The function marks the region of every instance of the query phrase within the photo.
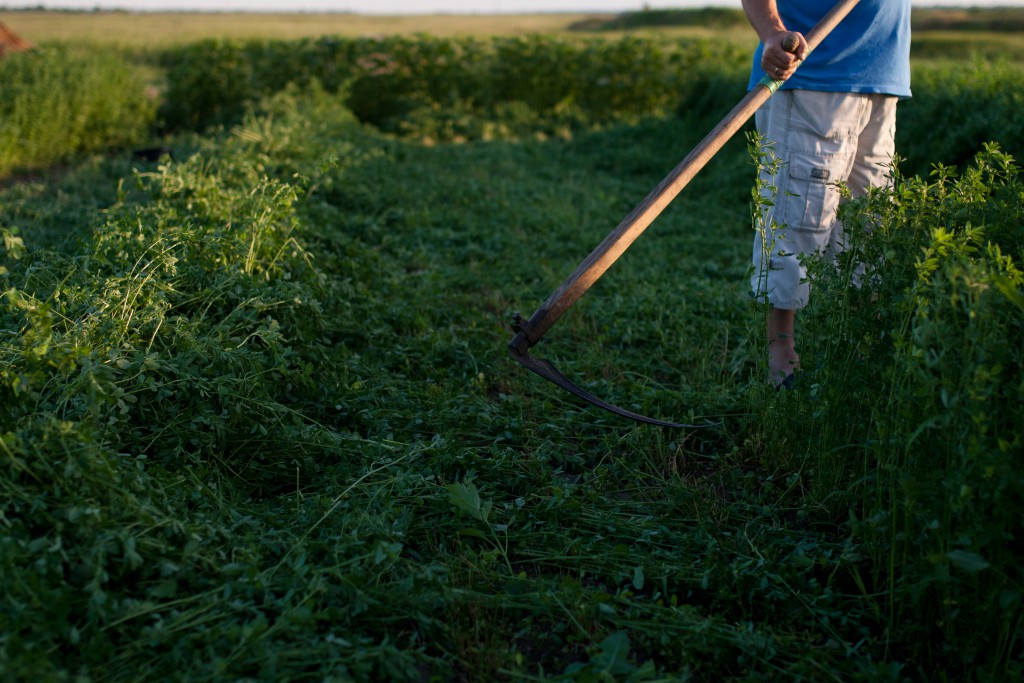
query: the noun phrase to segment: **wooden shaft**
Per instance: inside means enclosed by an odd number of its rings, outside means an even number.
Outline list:
[[[705,165],[744,124],[771,94],[767,88],[759,86],[751,91],[681,163],[597,246],[531,317],[525,329],[531,345],[536,343],[547,331],[608,269],[629,247]]]
[[[766,77],[741,100],[733,109],[590,254],[527,321],[521,321],[518,328],[519,332],[509,345],[516,352],[523,353],[540,339],[550,328],[607,270],[673,200],[690,181],[778,88],[782,81],[772,81]],[[852,9],[859,0],[841,0],[805,37],[810,53]]]

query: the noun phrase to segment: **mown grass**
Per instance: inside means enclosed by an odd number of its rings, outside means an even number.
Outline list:
[[[761,308],[747,297],[753,163],[743,139],[734,140],[535,350],[600,396],[638,411],[714,426],[686,432],[636,426],[581,404],[512,363],[505,350],[514,311],[530,312],[716,121],[734,86],[728,69],[694,73],[682,107],[594,120],[563,106],[557,128],[544,105],[520,105],[513,119],[463,104],[457,144],[445,143],[446,110],[420,98],[399,134],[383,134],[351,114],[352,93],[308,84],[253,98],[231,123],[166,138],[174,158],[148,164],[120,155],[73,165],[54,182],[23,182],[3,189],[0,335],[0,570],[0,669],[12,678],[352,680],[1008,680],[1021,675],[1020,454],[1021,177],[1013,161],[994,150],[931,176],[926,161],[960,153],[977,129],[930,156],[931,134],[902,137],[901,148],[926,170],[845,213],[851,228],[875,226],[854,252],[885,267],[861,290],[848,287],[849,264],[816,266],[816,301],[801,328],[806,380],[793,394],[773,393],[764,382]],[[1019,72],[1000,64],[977,90],[998,117]],[[538,69],[569,48],[529,41]],[[949,104],[925,87],[917,115]]]
[[[671,595],[711,577],[679,552],[712,542],[689,531],[726,522],[728,507],[683,480],[740,476],[708,466],[722,458],[714,432],[688,446],[668,434],[648,433],[586,410],[522,375],[503,352],[514,297],[531,303],[577,254],[575,249],[537,251],[536,239],[577,241],[599,233],[660,164],[644,158],[595,172],[611,140],[605,134],[571,144],[533,142],[429,149],[364,133],[330,100],[311,111],[285,99],[269,124],[256,117],[228,135],[199,144],[202,155],[146,177],[105,218],[84,210],[73,224],[89,255],[75,279],[41,299],[6,297],[41,334],[55,312],[74,325],[76,343],[26,347],[39,361],[12,360],[9,435],[17,492],[8,515],[17,518],[32,499],[48,510],[29,527],[12,529],[9,578],[32,553],[42,552],[60,573],[64,555],[90,558],[80,578],[49,585],[39,623],[59,624],[43,642],[19,615],[36,612],[43,595],[17,582],[4,587],[17,609],[8,622],[5,661],[21,673],[101,666],[114,678],[143,671],[194,678],[252,675],[293,677],[313,664],[319,673],[401,678],[560,673],[574,662],[600,661],[608,637],[607,665],[625,671],[644,663],[616,648],[628,629],[633,648],[664,650],[665,666],[764,668],[767,649],[746,664],[728,661],[753,637],[708,606],[706,613]],[[300,253],[270,234],[254,280],[243,259],[258,214],[248,214],[252,182],[265,173],[288,179],[297,171],[310,178],[293,214],[280,204],[264,225],[281,230],[295,220],[304,246]],[[8,284],[40,294],[80,256],[32,250]],[[684,136],[677,122],[653,122],[641,132],[610,132],[620,148]],[[636,379],[622,389],[671,409],[705,412],[695,397],[671,400],[676,391],[645,391]],[[595,377],[608,372],[607,357],[595,348],[568,366]],[[693,373],[700,393],[720,393],[718,360]],[[39,532],[60,534],[63,552],[19,544]],[[721,294],[693,307],[727,307],[742,320],[746,306]],[[53,395],[45,376],[52,370],[83,378]],[[89,482],[72,493],[49,463]],[[34,236],[24,206],[5,218]],[[567,328],[573,338],[597,325],[591,314]],[[74,295],[102,283],[108,304]],[[127,473],[116,475],[118,453],[136,453]],[[58,442],[77,464],[43,455]],[[665,323],[684,325],[651,297]],[[486,515],[473,506],[474,491],[492,506]],[[650,549],[648,562],[629,549],[637,542]],[[178,509],[182,495],[193,500],[195,515]],[[768,640],[800,638],[786,626]],[[738,205],[733,233],[743,234],[743,211]],[[128,529],[142,506],[145,524]]]

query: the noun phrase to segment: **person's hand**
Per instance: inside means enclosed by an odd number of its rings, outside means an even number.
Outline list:
[[[775,80],[786,80],[791,76],[799,64],[807,55],[808,45],[803,35],[797,32],[781,31],[771,35],[765,40],[761,63],[761,67],[768,76]]]

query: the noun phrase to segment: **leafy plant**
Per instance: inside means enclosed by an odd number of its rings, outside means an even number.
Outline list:
[[[1021,411],[1016,395],[1020,385],[1018,347],[1006,342],[1020,334],[1022,273],[1017,264],[1021,241],[1020,169],[1013,159],[991,144],[960,175],[939,166],[930,182],[917,178],[899,179],[893,193],[878,191],[844,205],[840,216],[855,237],[853,246],[836,265],[819,261],[812,268],[815,293],[804,331],[813,340],[805,357],[808,402],[783,401],[795,430],[782,430],[787,446],[807,455],[800,466],[817,481],[817,493],[838,515],[847,516],[851,534],[873,558],[865,595],[879,595],[877,609],[890,633],[910,614],[936,626],[936,633],[962,666],[981,667],[997,678],[1017,669],[1009,656],[1010,644],[1019,638],[1016,596],[1022,587],[1011,529],[1022,504],[1022,480],[1014,473]],[[973,637],[996,609],[1008,617],[988,632],[992,650]],[[942,656],[926,645],[913,656]],[[865,265],[868,270],[860,287],[850,286]]]
[[[237,122],[246,106],[291,84],[302,88],[317,82],[330,92],[340,92],[359,119],[385,130],[432,137],[446,134],[447,128],[429,125],[433,118],[451,116],[451,109],[473,118],[471,124],[457,127],[447,138],[473,139],[502,130],[487,125],[494,120],[511,123],[506,111],[529,112],[530,127],[550,127],[549,117],[576,127],[627,120],[660,113],[677,104],[679,90],[695,67],[708,61],[734,63],[741,54],[728,44],[699,40],[685,42],[629,37],[618,40],[573,40],[543,36],[501,37],[485,42],[474,38],[396,37],[307,41],[206,41],[171,50],[162,60],[168,70],[168,89],[162,116],[171,129],[194,129]],[[503,138],[522,134],[527,127],[516,124]]]
[[[56,45],[12,55],[0,61],[0,88],[4,93],[0,106],[0,176],[16,170],[30,170],[64,161],[76,154],[125,148],[149,139],[156,112],[156,102],[146,94],[149,86],[146,72],[130,63],[122,54],[110,49],[91,49],[70,45]]]

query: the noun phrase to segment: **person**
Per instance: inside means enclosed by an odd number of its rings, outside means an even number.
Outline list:
[[[764,166],[761,170],[761,192],[776,191],[767,198],[766,229],[755,236],[753,254],[754,271],[751,282],[754,296],[769,303],[766,323],[770,382],[777,388],[792,388],[800,363],[795,337],[796,312],[808,304],[810,288],[801,256],[817,252],[827,255],[840,252],[844,245],[842,225],[835,217],[840,198],[838,182],[846,183],[853,198],[864,194],[872,187],[891,186],[891,170],[895,149],[896,101],[910,96],[910,0],[861,0],[809,55],[805,34],[827,14],[836,0],[743,0],[744,12],[761,41],[753,58],[750,83],[751,89],[766,76],[783,84],[755,114],[755,126],[781,163],[774,173]],[[791,52],[782,47],[788,34],[797,33],[800,45]]]

